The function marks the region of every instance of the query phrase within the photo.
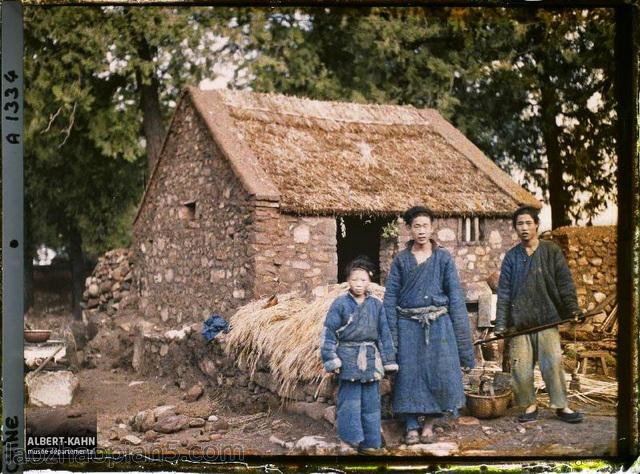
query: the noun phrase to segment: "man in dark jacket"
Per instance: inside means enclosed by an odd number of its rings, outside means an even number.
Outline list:
[[[521,242],[507,252],[502,264],[497,293],[498,297],[495,334],[507,334],[511,330],[522,330],[554,322],[580,317],[582,313],[578,305],[575,287],[570,271],[560,248],[553,243],[538,238],[539,217],[537,209],[526,206],[518,209],[513,216],[513,226]],[[509,349],[513,387],[517,404],[525,409],[518,418],[519,422],[535,421],[538,416],[534,385],[534,365],[538,361],[551,403],[551,407],[556,409],[556,415],[561,421],[576,423],[583,421],[583,414],[570,409],[567,404],[565,375],[562,365],[562,353],[558,328],[552,327],[547,329],[511,338]]]

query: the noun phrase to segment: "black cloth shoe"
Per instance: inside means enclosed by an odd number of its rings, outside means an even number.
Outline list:
[[[556,416],[562,421],[569,423],[581,423],[584,419],[584,414],[576,411],[571,413],[566,413],[561,409],[556,409]]]
[[[529,413],[523,413],[517,417],[517,421],[521,423],[529,422],[537,420],[539,412],[537,407],[533,412]]]

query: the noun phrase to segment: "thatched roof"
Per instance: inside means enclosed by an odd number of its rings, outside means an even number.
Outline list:
[[[248,192],[258,200],[278,202],[281,211],[302,214],[399,214],[413,204],[425,205],[438,215],[471,215],[500,216],[510,215],[522,203],[539,207],[541,203],[516,183],[435,110],[393,105],[373,105],[312,100],[281,95],[227,90],[205,91],[189,87],[181,100],[190,100]]]

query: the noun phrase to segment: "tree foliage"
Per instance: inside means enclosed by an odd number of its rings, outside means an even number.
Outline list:
[[[157,154],[164,135],[165,124],[180,90],[185,83],[198,83],[226,43],[218,44],[217,33],[225,28],[224,11],[209,9],[146,8],[138,9],[117,7],[87,8],[52,8],[40,7],[25,7],[25,100],[27,228],[31,246],[28,250],[32,256],[38,243],[65,248],[71,258],[75,301],[79,301],[84,253],[100,253],[116,244],[126,244],[131,217],[141,195],[148,170],[146,157]]]
[[[524,174],[523,184],[542,189],[545,200],[551,204],[554,227],[597,215],[613,197],[615,103],[612,96],[613,16],[608,10],[565,10],[559,11],[504,9],[371,8],[367,9],[313,8],[283,10],[267,15],[256,15],[250,25],[255,48],[260,53],[251,66],[255,79],[251,86],[258,90],[304,95],[320,99],[340,99],[361,102],[384,102],[436,108],[457,126],[489,156],[507,171],[521,170]]]

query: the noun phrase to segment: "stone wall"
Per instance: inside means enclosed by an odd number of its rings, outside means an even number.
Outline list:
[[[550,233],[550,239],[558,244],[563,250],[576,285],[579,303],[584,310],[591,310],[616,290],[617,273],[616,264],[617,239],[615,226],[593,226],[591,227],[563,227],[556,229]]]
[[[255,273],[256,277],[254,292],[256,298],[274,294],[298,290],[309,291],[315,287],[337,282],[336,221],[334,217],[306,217],[284,214],[280,214],[277,208],[256,206],[250,246],[255,259]]]
[[[482,241],[472,242],[463,242],[460,234],[462,230],[459,218],[435,218],[433,224],[433,231],[432,238],[452,253],[455,259],[456,266],[459,272],[461,281],[466,283],[486,281],[491,274],[499,270],[505,254],[510,248],[518,242],[517,235],[513,229],[509,218],[497,219],[485,219],[484,226],[484,237]],[[398,236],[394,239],[383,239],[381,247],[381,257],[382,277],[384,282],[388,273],[393,257],[399,250],[404,248],[410,237],[409,231],[400,217],[397,224]]]
[[[185,322],[197,322],[215,311],[224,313],[248,301],[252,296],[253,279],[252,258],[248,245],[252,206],[249,197],[188,101],[183,101],[175,116],[159,166],[147,192],[147,200],[134,227],[134,279],[139,292],[140,309],[147,320],[171,326]]]
[[[123,248],[109,251],[100,257],[91,275],[85,281],[85,287],[82,304],[85,320],[92,319],[88,316],[103,312],[110,316],[116,313],[121,306],[125,306],[131,299],[131,291],[132,272],[130,264],[130,258],[132,253],[130,249]]]

